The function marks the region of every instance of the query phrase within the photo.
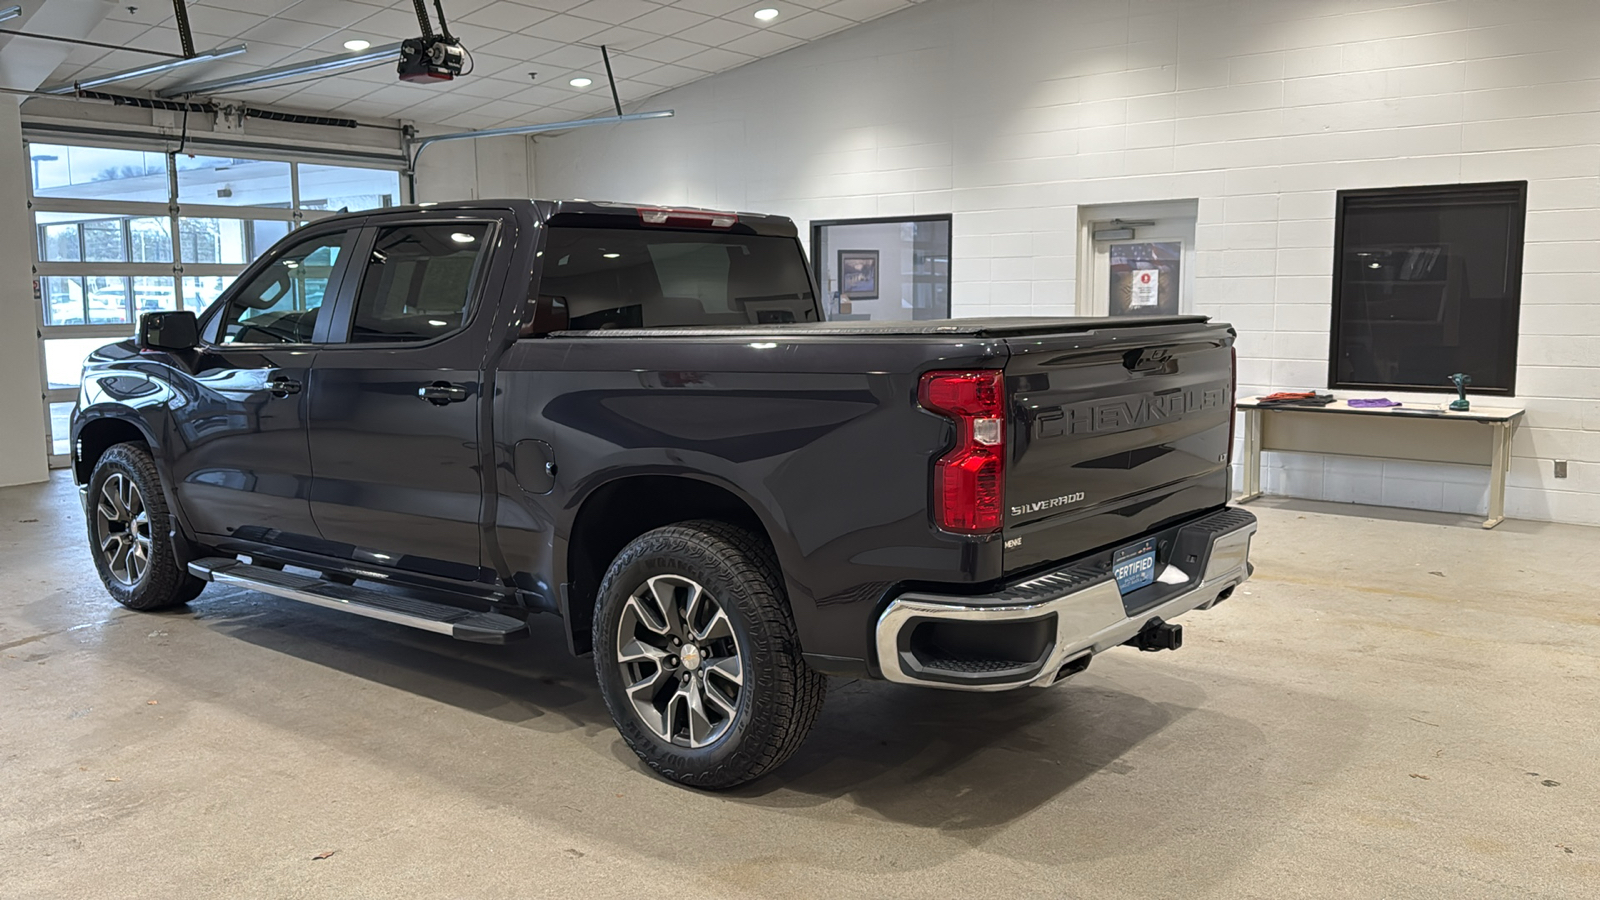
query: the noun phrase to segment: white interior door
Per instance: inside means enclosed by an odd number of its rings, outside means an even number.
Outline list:
[[[1106,219],[1085,220],[1085,249],[1089,250],[1087,278],[1081,283],[1088,289],[1079,294],[1082,314],[1095,316],[1170,315],[1190,312],[1194,269],[1193,262],[1195,216],[1159,213],[1140,218],[1134,210]]]

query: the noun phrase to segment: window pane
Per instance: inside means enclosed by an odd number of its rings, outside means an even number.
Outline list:
[[[694,232],[553,227],[549,232],[540,291],[565,300],[572,328],[662,327],[708,324],[805,322],[815,319],[812,290],[797,243],[791,238]]]
[[[190,157],[179,155],[177,159],[178,197],[180,203],[234,206],[258,206],[289,208],[291,204],[290,164],[286,162],[202,156]]]
[[[81,217],[75,214],[51,213],[39,213],[36,217],[38,225],[40,249],[39,260],[47,262],[66,262],[81,261],[80,229],[76,221]]]
[[[46,325],[80,325],[85,323],[84,292],[81,277],[47,276],[39,279]]]
[[[227,288],[235,280],[235,276],[184,276],[182,284],[185,307],[198,313],[209,307]]]
[[[160,310],[171,311],[177,309],[177,302],[174,278],[166,276],[137,276],[132,279],[135,314]]]
[[[34,196],[42,198],[77,198],[119,201],[168,202],[166,156],[162,153],[94,147],[83,147],[29,143],[28,150],[33,168]]]
[[[116,341],[101,337],[86,338],[48,339],[41,342],[44,350],[48,387],[52,389],[77,388],[81,382],[81,372],[85,358],[93,351]]]
[[[48,404],[52,445],[51,454],[62,457],[70,452],[70,417],[75,404],[70,401],[52,403]]]
[[[92,262],[122,262],[127,260],[126,247],[123,227],[125,222],[120,217],[85,221],[82,225],[84,240],[85,260]]]
[[[237,219],[191,218],[179,218],[179,256],[181,261],[187,263],[242,264],[248,262],[245,222]]]
[[[489,226],[481,224],[386,227],[379,232],[361,283],[350,340],[356,342],[428,340],[461,328],[468,312],[477,261]]]
[[[299,164],[299,185],[300,209],[337,211],[343,209],[353,211],[394,206],[398,204],[399,190],[399,175],[397,171],[312,164]]]
[[[85,283],[88,293],[89,324],[104,324],[127,323],[132,321],[129,310],[128,278],[121,276],[86,276]]]
[[[329,278],[333,272],[345,235],[340,233],[311,239],[292,247],[234,295],[223,321],[222,339],[223,343],[304,343],[310,341]]]
[[[284,220],[257,220],[250,223],[250,257],[252,261],[264,253],[289,233],[291,222]]]
[[[1446,391],[1451,374],[1466,373],[1476,390],[1511,390],[1515,373],[1521,275],[1520,264],[1524,214],[1522,190],[1516,185],[1466,185],[1364,192],[1340,197],[1338,224],[1343,251],[1335,278],[1334,387],[1394,386]]]
[[[828,320],[919,320],[947,318],[950,314],[949,262],[951,253],[950,222],[942,219],[923,221],[840,223],[818,228],[814,259]]]
[[[165,217],[131,218],[128,222],[131,250],[130,262],[169,263],[173,261],[170,218]]]

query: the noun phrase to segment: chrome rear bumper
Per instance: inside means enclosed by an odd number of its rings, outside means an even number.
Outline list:
[[[875,640],[881,673],[889,681],[960,690],[997,691],[1029,686],[1047,687],[1083,670],[1091,656],[1127,642],[1155,619],[1169,620],[1191,610],[1213,606],[1250,577],[1249,547],[1257,528],[1254,515],[1232,507],[1175,528],[1171,551],[1151,586],[1131,593],[1126,604],[1104,558],[1076,563],[1011,586],[996,594],[977,597],[951,596],[912,592],[892,600],[877,621]],[[927,659],[917,645],[917,630],[923,626],[952,628],[959,637],[962,622],[978,627],[965,630],[981,634],[983,626],[1014,622],[1013,635],[1025,643],[1030,634],[1044,649],[1033,659],[985,659],[982,653],[961,653],[957,659]],[[1156,597],[1146,605],[1137,599],[1147,591]]]

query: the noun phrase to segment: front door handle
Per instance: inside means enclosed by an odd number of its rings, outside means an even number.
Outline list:
[[[301,383],[283,376],[276,376],[269,381],[267,386],[271,394],[276,397],[285,398],[291,395],[300,393],[303,387]]]
[[[455,402],[465,401],[468,397],[469,393],[466,388],[443,382],[437,382],[420,388],[417,393],[420,398],[436,406],[442,406]]]

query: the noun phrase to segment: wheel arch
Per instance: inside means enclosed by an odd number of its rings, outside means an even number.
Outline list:
[[[613,479],[591,489],[580,502],[567,535],[564,580],[561,590],[561,612],[573,651],[580,654],[590,652],[594,601],[606,570],[621,550],[637,537],[656,528],[691,520],[715,520],[745,528],[766,542],[781,559],[773,532],[750,499],[725,484],[682,475],[634,474]]]
[[[87,484],[97,462],[110,447],[120,443],[133,442],[144,443],[156,459],[158,470],[165,470],[156,451],[158,446],[145,423],[136,416],[102,412],[86,414],[79,421],[75,430],[71,454],[75,477],[78,484]]]

